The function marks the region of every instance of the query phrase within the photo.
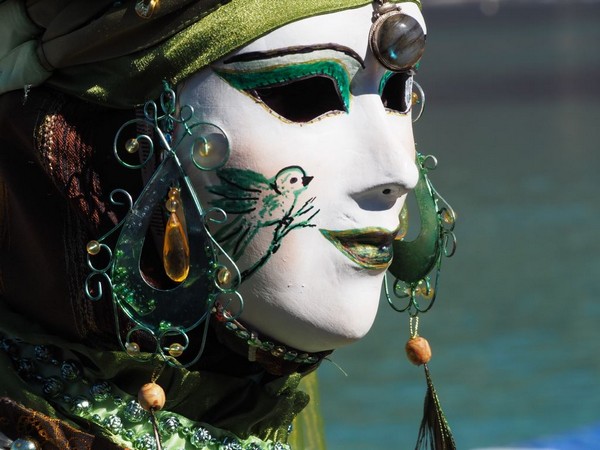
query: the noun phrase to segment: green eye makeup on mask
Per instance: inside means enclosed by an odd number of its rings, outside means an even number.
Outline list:
[[[258,70],[246,71],[231,70],[218,68],[214,71],[232,86],[239,90],[248,91],[261,88],[278,86],[315,76],[320,76],[327,77],[334,81],[335,86],[347,112],[349,111],[350,101],[350,77],[347,70],[338,62],[334,60],[317,60],[300,63],[287,65],[280,65]]]
[[[384,89],[387,83],[387,82],[390,78],[395,72],[390,71],[386,71],[379,84],[378,94],[381,96]]]

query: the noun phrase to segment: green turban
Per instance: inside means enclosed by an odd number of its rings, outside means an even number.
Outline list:
[[[294,21],[308,17],[362,6],[372,2],[365,0],[140,0],[134,1],[96,0],[92,2],[80,0],[0,0],[0,94],[29,85],[47,84],[59,90],[81,98],[115,107],[127,108],[159,95],[163,79],[175,84],[216,60],[275,29]]]

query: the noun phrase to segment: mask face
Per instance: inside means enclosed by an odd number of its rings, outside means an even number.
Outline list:
[[[399,224],[398,216],[407,192],[418,182],[410,109],[412,78],[406,74],[392,74],[379,64],[367,44],[373,8],[366,7],[306,19],[282,27],[189,78],[179,89],[179,104],[192,106],[199,120],[219,126],[227,135],[232,150],[226,165],[215,171],[202,172],[190,166],[189,171],[203,206],[223,209],[229,217],[223,225],[211,227],[214,236],[237,264],[244,277],[239,290],[245,300],[241,320],[250,327],[285,344],[308,352],[335,348],[362,337],[371,327],[377,310],[383,275],[392,257],[391,244]],[[406,2],[406,12],[423,21],[417,6]]]

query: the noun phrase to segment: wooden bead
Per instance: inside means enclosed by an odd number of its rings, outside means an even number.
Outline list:
[[[165,392],[158,384],[154,383],[147,383],[141,387],[138,393],[138,400],[143,409],[148,411],[151,410],[157,411],[162,409],[164,407],[166,400]]]
[[[419,336],[415,336],[410,339],[407,343],[405,348],[408,359],[414,364],[419,366],[420,365],[428,363],[431,358],[432,354],[428,341],[424,338]]]

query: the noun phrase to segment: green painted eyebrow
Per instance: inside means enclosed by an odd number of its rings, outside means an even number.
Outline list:
[[[233,70],[222,68],[214,68],[215,73],[221,77],[236,89],[246,91],[261,88],[272,87],[315,76],[324,76],[332,79],[343,102],[346,112],[349,112],[350,98],[350,77],[348,71],[339,61],[326,59],[328,60],[316,60],[262,68],[263,69],[245,71]]]
[[[365,68],[365,63],[361,56],[352,49],[345,46],[329,43],[331,44],[318,44],[310,46],[292,46],[284,48],[265,51],[257,51],[238,54],[227,59],[222,63],[226,65],[239,62],[245,62],[263,60],[293,55],[294,56],[327,50],[332,50],[346,55],[354,59],[360,64],[362,68]]]

